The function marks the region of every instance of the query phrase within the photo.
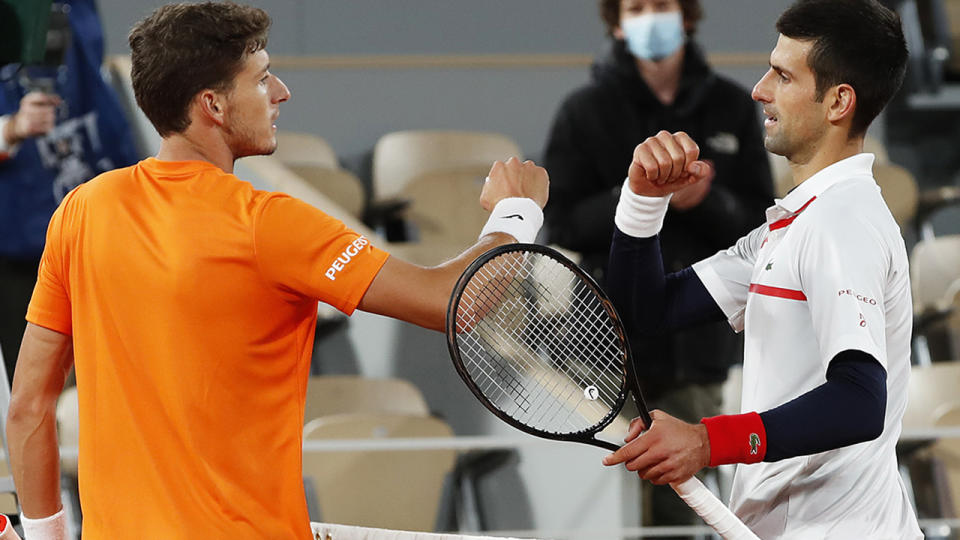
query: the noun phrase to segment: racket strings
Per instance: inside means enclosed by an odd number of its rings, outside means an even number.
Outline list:
[[[457,344],[465,368],[476,386],[493,405],[520,422],[540,430],[558,433],[573,433],[604,425],[624,395],[622,342],[602,302],[588,284],[575,273],[549,256],[535,253],[508,253],[492,259],[479,269],[463,289],[456,315]]]
[[[541,311],[543,302],[525,302],[533,308],[522,311],[525,326],[528,331],[532,328],[542,331],[550,329],[558,324],[562,324],[562,320],[555,317],[545,317]],[[563,388],[559,388],[563,381],[556,381],[553,385],[547,386],[541,384],[531,399],[543,405],[550,403],[542,398],[544,393],[556,395],[563,400],[570,400],[579,392],[578,387],[568,384]],[[558,341],[563,349],[552,354],[548,349],[545,354],[562,359],[575,358],[577,353],[573,350],[563,341]],[[570,282],[566,285],[572,289],[577,297],[589,290],[580,282],[576,282],[576,275],[567,271]],[[559,366],[570,376],[575,378],[580,388],[587,386],[587,382],[580,374],[571,371],[571,364],[563,361]],[[525,280],[520,282],[525,289],[525,299],[531,298],[529,287],[531,283],[535,286],[542,287],[540,283],[536,281]],[[539,353],[544,353],[538,347],[540,340],[535,338],[531,344],[533,349]],[[549,291],[543,289],[537,297],[546,299],[549,295]],[[560,412],[560,408],[554,408],[554,416],[544,419],[548,421],[556,420],[555,415]],[[514,341],[522,338],[515,330],[510,336]],[[574,284],[580,284],[579,290],[574,288]],[[545,323],[548,328],[543,328],[544,324],[539,323]],[[557,335],[550,332],[546,335]],[[600,314],[595,309],[594,314]],[[566,393],[558,394],[561,390]],[[556,330],[565,330],[560,327]],[[527,363],[528,368],[533,367]]]

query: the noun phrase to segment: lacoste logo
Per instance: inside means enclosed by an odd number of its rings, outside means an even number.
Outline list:
[[[505,216],[501,219],[506,219],[517,218],[521,220],[522,221],[524,220],[523,216],[519,214],[513,214],[511,215]]]
[[[765,270],[767,270],[768,271],[772,269],[773,263],[773,261],[771,261],[766,265]]]
[[[759,436],[755,433],[751,433],[749,436],[750,454],[753,455],[757,455],[758,453],[759,447],[761,443]]]

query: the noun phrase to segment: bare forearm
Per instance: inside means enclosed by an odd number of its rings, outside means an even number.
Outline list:
[[[11,466],[18,494],[24,515],[30,518],[42,518],[56,513],[61,507],[59,492],[60,488],[59,452],[57,444],[55,414],[52,409],[39,414],[27,411],[22,412],[11,407],[7,429]]]
[[[27,518],[44,518],[59,511],[59,452],[56,436],[56,404],[67,374],[73,363],[72,337],[28,322],[20,350],[12,390],[6,432],[10,455],[12,473],[24,514]]]
[[[511,236],[501,233],[485,235],[475,244],[456,257],[436,267],[424,268],[391,257],[384,266],[377,278],[371,285],[359,306],[361,310],[400,319],[432,330],[445,331],[446,311],[453,288],[460,276],[470,263],[485,252],[497,246],[516,241]]]

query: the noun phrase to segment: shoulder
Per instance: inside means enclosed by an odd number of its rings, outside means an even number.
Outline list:
[[[885,203],[875,182],[867,176],[832,186],[821,194],[810,208],[801,215],[796,222],[805,237],[805,242],[817,245],[831,245],[845,252],[878,255],[882,253],[891,254],[902,250],[903,243],[899,228]]]

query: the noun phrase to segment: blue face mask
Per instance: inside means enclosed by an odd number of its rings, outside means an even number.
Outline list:
[[[660,60],[673,53],[683,45],[685,38],[681,11],[648,14],[622,19],[621,28],[624,34],[628,48],[633,55],[639,58],[656,61]]]

